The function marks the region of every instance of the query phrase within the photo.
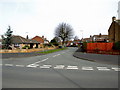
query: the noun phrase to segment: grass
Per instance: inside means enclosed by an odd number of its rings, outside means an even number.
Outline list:
[[[48,50],[40,52],[37,53],[47,54],[60,51],[62,50],[66,50],[68,48],[66,47],[64,48],[55,49],[51,50]]]

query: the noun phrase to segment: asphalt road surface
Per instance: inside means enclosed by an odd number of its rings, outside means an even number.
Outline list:
[[[2,87],[5,88],[118,88],[118,75],[119,69],[117,65],[102,64],[102,63],[88,61],[80,59],[73,57],[73,53],[75,52],[77,48],[69,48],[69,49],[54,53],[45,55],[28,57],[14,58],[9,58],[3,59],[1,64],[0,64],[2,67]]]

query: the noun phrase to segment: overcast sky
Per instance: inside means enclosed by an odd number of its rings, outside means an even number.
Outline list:
[[[69,24],[73,27],[75,34],[74,32],[75,37],[76,35],[80,38],[82,38],[82,34],[81,30],[83,30],[83,37],[85,38],[90,36],[91,35],[102,33],[103,34],[108,34],[108,29],[112,21],[111,17],[112,18],[114,16],[118,17],[117,13],[118,7],[118,1],[120,0],[0,0],[0,35],[4,34],[7,30],[9,24],[10,25],[14,35],[20,35],[24,37],[28,34],[30,38],[31,38],[37,35],[40,36],[44,35],[47,39],[51,40],[54,36],[54,33],[55,29],[59,23],[64,22],[68,23]]]

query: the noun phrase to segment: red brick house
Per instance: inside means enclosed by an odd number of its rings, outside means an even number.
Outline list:
[[[109,41],[112,42],[119,42],[120,40],[120,20],[116,20],[116,17],[112,17],[112,22],[108,30],[109,37]]]
[[[45,38],[43,37],[45,36],[39,37],[41,36],[36,36],[31,39],[34,40],[35,40],[40,43],[39,47],[42,48],[45,46],[42,44],[49,44],[49,41]]]
[[[34,40],[38,41],[38,42],[43,44],[44,43],[44,39],[43,38],[45,37],[41,36],[43,37],[37,36],[33,37],[32,40]]]

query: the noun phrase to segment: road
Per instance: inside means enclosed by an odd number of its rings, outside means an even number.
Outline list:
[[[9,58],[3,59],[1,64],[0,64],[2,67],[2,87],[5,88],[118,88],[118,74],[119,70],[117,65],[113,65],[105,64],[94,62],[89,61],[80,59],[73,57],[73,54],[77,48],[69,48],[69,49],[54,53],[45,55],[28,57],[14,58]]]

